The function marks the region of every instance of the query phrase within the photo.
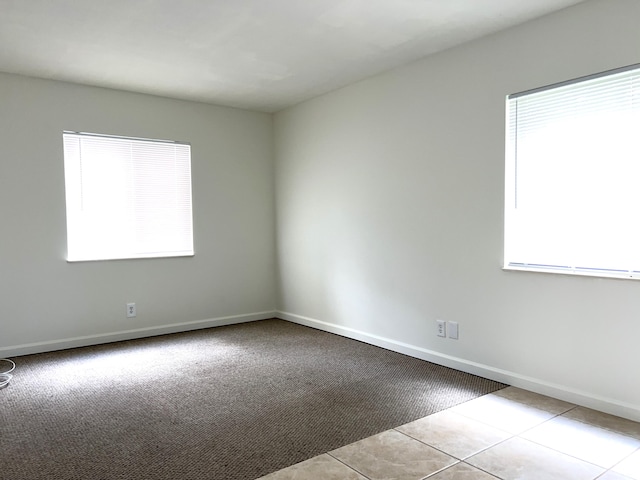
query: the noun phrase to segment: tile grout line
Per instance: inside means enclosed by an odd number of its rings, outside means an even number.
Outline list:
[[[464,463],[474,467],[475,468],[479,468],[466,462],[470,458],[492,448],[518,436],[519,435],[501,429],[470,417],[464,416],[466,418],[470,420],[476,421],[488,427],[496,429],[509,435],[510,436],[493,444],[479,450],[469,455],[460,458],[433,445],[427,443],[406,433],[396,430],[404,425],[402,425],[393,429],[399,433],[419,442],[446,455],[457,460],[457,463]],[[422,417],[427,419],[428,417]],[[435,474],[430,474],[431,476]],[[462,416],[461,414],[457,414]]]
[[[552,420],[563,416],[567,413],[577,408],[577,404],[560,413],[554,413],[534,405],[518,402],[528,407],[534,408],[554,415],[545,420],[518,433],[512,433],[485,422],[476,418],[470,417],[459,412],[452,412],[471,420],[476,421],[494,429],[500,430],[510,435],[509,437],[504,439],[463,458],[459,458],[451,454],[412,436],[403,432],[396,430],[404,425],[394,428],[393,430],[449,456],[458,460],[456,463],[432,473],[422,479],[423,480],[427,479],[457,464],[463,463],[486,473],[497,478],[494,474],[466,461],[471,458],[515,438],[529,442],[557,453],[594,466],[605,470],[595,478],[599,478],[640,449],[639,447],[614,465],[609,468],[604,467],[560,451],[556,449],[522,437],[521,435],[534,429]],[[598,426],[582,422],[581,423],[598,428]],[[610,431],[612,430],[604,429]]]
[[[556,449],[539,443],[529,439],[523,438],[518,435],[515,436],[523,441],[533,444],[544,449],[549,450],[563,456],[568,457],[577,461],[588,464],[593,466],[604,470],[600,475],[606,473],[609,469],[605,467],[580,458],[570,454],[560,451]]]
[[[426,476],[421,478],[420,480],[426,480],[446,470],[462,463],[460,460],[456,459],[457,461],[451,465],[449,465],[429,474]]]
[[[473,454],[463,459],[467,464],[466,460],[472,457],[514,438],[517,438],[523,441],[529,442],[540,447],[550,450],[557,453],[574,459],[581,462],[587,463],[596,467],[604,469],[594,480],[600,477],[610,470],[605,467],[601,466],[566,453],[553,448],[523,437],[521,435],[534,429],[552,420],[563,416],[567,413],[577,408],[579,406],[575,405],[574,406],[543,421],[536,425],[526,429],[516,434],[512,434],[510,438],[504,440]],[[524,404],[533,408],[541,409],[532,405]],[[580,422],[594,427],[596,425],[587,424],[584,422]],[[477,468],[474,464],[469,464]]]
[[[585,461],[559,451],[555,449],[521,437],[521,435],[567,413],[578,407],[575,405],[561,413],[555,413],[539,408],[539,407],[521,402],[517,402],[529,407],[552,414],[553,416],[541,422],[518,433],[509,432],[479,419],[471,417],[459,412],[453,412],[468,419],[476,421],[490,427],[506,433],[511,436],[495,443],[461,459],[460,460],[466,463],[467,460],[497,446],[515,438],[527,441],[561,454],[569,456],[578,460]],[[601,468],[606,468],[597,465],[595,465]]]
[[[503,477],[500,477],[496,474],[488,471],[483,468],[480,467],[469,463],[465,461],[461,461],[461,463],[462,463],[476,469],[485,473],[499,480],[504,480]],[[466,457],[469,458],[471,457]]]
[[[552,415],[544,420],[517,433],[510,432],[489,423],[481,419],[469,416],[454,410],[458,405],[449,408],[420,418],[414,421],[425,419],[442,412],[450,411],[465,418],[482,424],[486,426],[504,432],[508,437],[493,444],[464,457],[460,458],[424,441],[398,429],[414,422],[409,422],[386,430],[386,432],[393,431],[445,455],[455,461],[451,464],[420,478],[423,480],[427,480],[446,470],[462,464],[482,472],[498,480],[503,480],[498,475],[466,461],[484,452],[516,438],[566,457],[588,464],[604,470],[595,476],[594,480],[600,479],[608,473],[618,474],[612,470],[620,464],[640,451],[640,445],[609,468],[591,462],[530,439],[522,437],[527,433],[537,428],[561,417],[595,428],[604,430],[608,432],[638,440],[633,434],[627,434],[617,430],[579,419],[568,417],[566,415],[577,409],[579,405],[574,405],[559,413],[552,412],[537,405],[503,397],[527,407],[542,411]],[[325,452],[328,456],[353,471],[367,480],[374,480],[349,464],[336,457],[330,452]]]
[[[609,468],[604,471],[600,476],[596,477],[596,480],[604,475],[609,472],[626,477],[628,477],[628,476],[614,471],[614,468],[621,464],[623,462],[630,458],[632,456],[640,451],[640,446],[637,448],[631,453],[620,460]]]
[[[485,425],[502,431],[510,435],[509,437],[495,443],[472,454],[462,458],[459,458],[433,445],[431,445],[406,433],[396,430],[399,428],[403,426],[403,425],[393,428],[397,432],[413,440],[415,440],[456,460],[453,464],[444,467],[419,480],[426,480],[441,472],[460,464],[464,464],[483,472],[497,479],[502,480],[502,478],[497,476],[497,475],[465,461],[466,460],[487,450],[516,437],[517,435],[492,426],[487,424],[483,424]],[[428,418],[428,416],[422,418]]]
[[[412,436],[397,429],[407,424],[404,424],[391,429],[411,439],[419,442],[448,456],[457,460],[454,464],[450,465],[430,474],[421,480],[427,479],[446,469],[458,464],[463,463],[498,478],[497,476],[474,465],[465,461],[479,454],[515,438],[519,438],[525,440],[563,455],[567,455],[580,461],[582,460],[554,449],[520,437],[520,435],[531,430],[578,407],[575,405],[561,413],[556,413],[541,409],[537,406],[532,405],[521,402],[517,402],[529,407],[537,409],[553,415],[552,417],[544,420],[538,424],[526,429],[519,433],[515,433],[504,430],[479,419],[468,416],[456,411],[452,411],[456,406],[421,418],[427,418],[430,416],[446,411],[450,411],[467,419],[481,423],[488,427],[499,430],[510,436],[489,446],[479,450],[463,458],[459,458],[437,447]],[[605,468],[598,465],[592,464],[600,468]]]
[[[530,439],[521,437],[521,435],[534,429],[556,418],[563,417],[569,412],[579,407],[577,405],[561,413],[548,419],[535,426],[525,430],[515,435],[522,440],[530,442],[558,453],[595,466],[605,470],[594,479],[599,478],[611,470],[614,474],[613,469],[622,462],[640,450],[640,445],[630,453],[610,467],[606,467],[561,451]],[[637,440],[636,438],[611,429],[569,417],[564,417],[569,420],[577,422],[590,427],[597,428],[608,431],[608,432]]]
[[[594,424],[596,423],[591,423],[585,420],[576,418],[569,418],[570,420],[575,421],[582,424],[606,430],[612,433],[636,439],[640,441],[640,435],[636,436],[625,433],[606,426],[600,425]],[[563,415],[568,412],[575,409],[580,408],[587,408],[576,405],[575,407],[560,415]],[[623,420],[628,421],[634,423],[640,423],[638,422],[621,417],[618,417]],[[605,413],[603,412],[597,412],[600,413]]]
[[[358,474],[362,476],[366,479],[369,480],[373,480],[368,476],[354,467],[344,462],[338,458],[334,456],[331,452],[326,452],[326,454],[340,463],[344,465]]]

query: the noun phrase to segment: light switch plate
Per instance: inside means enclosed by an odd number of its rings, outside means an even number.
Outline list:
[[[452,339],[458,339],[459,331],[459,327],[458,322],[450,321],[448,321],[447,324],[448,337]]]

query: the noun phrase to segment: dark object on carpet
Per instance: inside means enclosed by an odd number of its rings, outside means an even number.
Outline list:
[[[1,480],[147,479],[160,480],[250,480],[336,448],[502,388],[502,384],[332,334],[276,319],[91,347],[19,357],[12,385],[0,391]]]

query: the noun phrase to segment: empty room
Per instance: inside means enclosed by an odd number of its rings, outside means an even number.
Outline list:
[[[640,105],[640,0],[221,0],[155,1],[0,0],[0,435],[2,480],[79,479],[291,479],[418,480],[565,479],[640,480],[640,229],[637,225]]]

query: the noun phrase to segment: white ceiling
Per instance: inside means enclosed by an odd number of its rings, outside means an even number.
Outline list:
[[[206,102],[268,112],[273,112],[433,53],[578,3],[583,0],[0,0],[0,71],[38,77]]]

